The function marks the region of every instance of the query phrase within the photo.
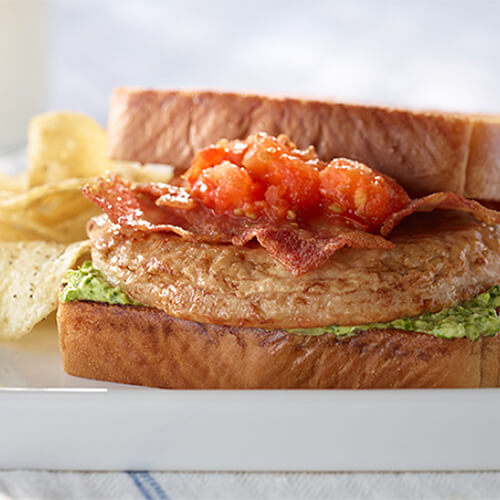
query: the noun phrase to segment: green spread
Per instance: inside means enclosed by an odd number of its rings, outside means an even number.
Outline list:
[[[394,329],[427,333],[437,337],[446,338],[467,338],[475,341],[481,336],[492,336],[500,331],[500,318],[496,311],[500,306],[500,286],[495,286],[488,291],[481,294],[466,302],[441,311],[436,313],[425,313],[415,317],[404,317],[385,323],[375,323],[353,326],[340,326],[334,325],[318,328],[289,330],[293,333],[305,335],[321,335],[325,333],[330,333],[340,336],[351,336],[363,331],[374,329]]]
[[[404,317],[385,323],[375,323],[353,326],[341,326],[333,325],[317,328],[288,330],[293,333],[303,335],[321,335],[327,333],[334,334],[338,336],[351,336],[363,331],[374,329],[394,329],[426,333],[443,338],[467,338],[471,340],[476,340],[481,336],[492,336],[500,331],[500,318],[496,311],[500,306],[500,286],[495,286],[489,290],[462,304],[454,306],[436,313],[426,313],[410,318]],[[131,299],[117,287],[110,285],[100,271],[93,267],[91,262],[86,262],[76,270],[69,270],[63,283],[64,287],[60,293],[60,302],[79,300],[102,302],[113,304],[132,305],[142,305]]]
[[[101,302],[112,304],[129,305],[143,305],[131,299],[116,286],[114,287],[107,282],[105,277],[102,273],[94,267],[90,261],[86,261],[76,270],[71,270],[67,271],[63,284],[63,288],[59,295],[60,302],[66,302],[79,300]]]

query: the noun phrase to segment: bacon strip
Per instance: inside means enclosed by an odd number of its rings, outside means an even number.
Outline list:
[[[359,230],[347,230],[343,228],[338,228],[339,234],[335,235],[326,233],[318,234],[292,227],[262,227],[254,226],[240,236],[232,239],[232,244],[241,245],[255,237],[260,244],[273,258],[279,262],[295,276],[299,276],[320,267],[325,262],[337,251],[344,247],[361,248],[393,248],[394,244],[380,236]]]
[[[140,184],[135,187],[134,191],[140,193],[151,194],[158,197],[155,203],[158,206],[166,206],[188,210],[194,208],[196,204],[194,199],[190,195],[188,191],[183,187],[171,185],[163,183],[157,183],[155,184]]]
[[[200,241],[200,239],[192,237],[192,233],[182,228],[179,218],[174,214],[155,205],[155,198],[148,196],[139,197],[126,183],[116,176],[111,175],[106,178],[99,178],[95,186],[87,184],[81,189],[84,195],[103,210],[112,222],[124,228],[146,232],[172,232],[186,239]]]
[[[442,209],[455,210],[473,214],[479,220],[488,224],[500,224],[500,212],[485,207],[476,201],[467,199],[461,195],[450,192],[438,192],[411,201],[409,205],[403,209],[390,215],[382,224],[380,232],[383,236],[387,236],[404,218],[416,212],[429,212],[437,208]]]
[[[187,240],[196,242],[225,243],[241,246],[255,238],[267,252],[293,274],[297,276],[318,268],[332,255],[343,247],[362,248],[391,248],[395,245],[385,238],[404,218],[416,212],[428,212],[437,208],[467,212],[489,224],[500,224],[500,212],[487,208],[476,202],[450,192],[436,193],[411,201],[407,207],[394,213],[385,220],[378,235],[359,229],[347,227],[330,219],[316,220],[308,227],[301,227],[289,221],[284,221],[278,224],[263,220],[253,221],[247,218],[228,215],[218,215],[212,210],[191,197],[184,188],[163,184],[142,185],[132,188],[124,181],[114,175],[104,179],[99,179],[96,186],[87,185],[83,189],[84,195],[104,210],[112,222],[120,226],[121,230],[148,232],[172,232]]]
[[[357,229],[351,229],[341,225],[325,224],[317,224],[312,232],[286,221],[278,225],[263,221],[252,221],[244,217],[221,216],[216,214],[210,209],[196,202],[192,209],[180,209],[175,198],[177,193],[184,201],[184,192],[169,189],[165,192],[170,197],[166,205],[158,206],[157,202],[165,194],[161,186],[140,186],[134,189],[116,176],[111,176],[106,179],[99,179],[96,186],[86,185],[83,189],[84,195],[105,211],[112,222],[120,226],[121,230],[148,232],[172,232],[189,241],[219,243],[231,243],[238,246],[244,245],[255,238],[264,249],[294,275],[298,276],[319,267],[334,253],[345,246],[357,248],[392,248],[394,244],[380,236]]]

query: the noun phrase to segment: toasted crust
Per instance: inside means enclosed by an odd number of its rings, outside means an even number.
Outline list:
[[[320,157],[325,160],[341,156],[356,159],[392,176],[414,194],[442,191],[453,191],[473,198],[500,201],[500,117],[491,117],[435,112],[423,112],[323,101],[268,97],[264,96],[204,91],[193,92],[138,90],[118,87],[112,94],[108,126],[111,156],[116,159],[149,163],[167,163],[181,169],[187,168],[195,152],[223,137],[230,139],[243,138],[252,133],[263,131],[275,135],[281,133],[288,135],[300,147],[315,146]]]
[[[204,324],[174,318],[157,309],[77,301],[60,304],[58,312],[59,336],[64,368],[69,374],[88,378],[154,387],[184,389],[267,389],[290,388],[317,389],[340,388],[350,389],[373,388],[440,388],[491,387],[499,385],[499,335],[474,342],[464,339],[447,340],[420,333],[393,330],[369,331],[352,337],[340,339],[332,335],[314,336],[293,335],[283,330],[268,330]]]

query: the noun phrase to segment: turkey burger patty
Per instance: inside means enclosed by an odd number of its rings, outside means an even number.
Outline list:
[[[171,234],[143,233],[126,236],[105,216],[94,218],[89,225],[93,264],[104,273],[108,281],[142,304],[160,309],[174,317],[204,323],[286,329],[321,327],[327,325],[354,325],[389,321],[405,316],[415,316],[425,312],[434,312],[467,300],[497,284],[500,273],[500,225],[489,226],[464,213],[437,211],[431,214],[416,214],[403,221],[389,239],[397,244],[392,248],[362,249],[345,248],[335,253],[321,268],[295,278],[259,246],[193,243]]]

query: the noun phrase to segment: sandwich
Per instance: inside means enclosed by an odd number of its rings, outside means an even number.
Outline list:
[[[111,99],[108,127],[110,156],[116,160],[172,165],[177,175],[169,182],[133,184],[112,174],[84,187],[84,195],[104,211],[88,223],[92,260],[68,272],[61,289],[58,313],[58,329],[64,369],[73,375],[101,380],[173,389],[390,388],[499,387],[500,383],[500,211],[500,120],[493,117],[434,112],[420,112],[329,102],[226,93],[137,90],[116,88]]]

